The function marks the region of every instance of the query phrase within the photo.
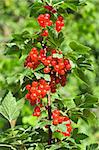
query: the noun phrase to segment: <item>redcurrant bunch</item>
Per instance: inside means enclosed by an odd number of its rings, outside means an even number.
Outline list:
[[[55,28],[57,32],[60,32],[64,26],[64,20],[62,16],[59,16],[57,20],[56,21],[56,27]]]
[[[38,60],[38,53],[39,55],[37,48],[32,48],[29,54],[26,59],[24,66],[26,66],[33,69],[37,68],[40,63]]]
[[[35,48],[33,48],[30,52],[27,58],[26,59],[25,66],[26,66],[33,69],[37,68],[40,63],[41,63],[45,66],[44,70],[43,70],[45,74],[50,74],[51,80],[50,84],[51,90],[52,93],[56,92],[56,85],[60,83],[62,87],[63,86],[67,85],[66,84],[66,78],[68,71],[72,70],[71,69],[71,65],[69,60],[64,58],[63,56],[63,58],[59,58],[53,54],[62,54],[62,52],[61,51],[57,52],[58,51],[54,49],[52,50],[50,55],[48,56],[46,55],[46,51],[42,49],[39,51]]]
[[[40,103],[40,99],[44,98],[49,90],[50,90],[50,86],[49,85],[44,79],[40,79],[39,81],[33,81],[31,86],[29,83],[26,87],[26,88],[28,91],[28,93],[26,95],[26,99],[28,99],[31,105],[34,105]]]
[[[61,133],[65,136],[70,136],[70,134],[72,130],[71,123],[70,119],[66,116],[63,116],[61,115],[59,110],[54,110],[52,113],[53,125],[57,126],[59,124],[63,124],[61,123],[66,122],[66,127],[67,131],[65,132],[63,132],[59,130],[56,131]]]
[[[53,22],[50,20],[50,15],[48,14],[40,14],[38,17],[38,22],[41,27],[46,28],[47,26],[51,26]]]
[[[34,109],[33,117],[34,116],[39,117],[41,114],[40,106],[36,106]]]

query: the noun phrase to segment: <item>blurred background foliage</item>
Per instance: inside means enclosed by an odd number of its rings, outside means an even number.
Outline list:
[[[18,100],[23,96],[20,85],[23,81],[23,62],[21,59],[20,62],[16,56],[13,60],[9,57],[4,55],[5,51],[5,45],[12,39],[12,35],[14,35],[14,37],[18,38],[18,43],[22,48],[22,45],[20,45],[20,38],[19,34],[23,32],[23,36],[25,39],[24,35],[24,31],[28,31],[30,36],[37,31],[38,31],[39,27],[35,19],[31,17],[32,18],[29,17],[30,11],[30,7],[33,1],[34,0],[24,0],[26,1],[18,0],[1,0],[0,3],[0,98],[1,101],[3,96],[4,97],[8,90],[12,91],[12,92],[17,99]],[[90,56],[92,60],[92,63],[94,72],[87,72],[88,80],[90,81],[89,84],[89,88],[81,81],[71,74],[69,78],[69,82],[65,88],[61,88],[59,91],[66,100],[66,104],[69,108],[73,107],[74,103],[70,101],[71,97],[72,99],[77,95],[88,92],[89,94],[92,93],[96,96],[99,97],[99,13],[99,1],[97,0],[86,0],[87,5],[81,8],[77,12],[73,11],[72,10],[72,14],[71,14],[71,10],[67,10],[70,11],[70,14],[65,18],[66,29],[65,27],[64,31],[66,38],[66,42],[69,43],[71,39],[72,40],[76,40],[81,43],[87,46],[91,47],[92,51]],[[99,118],[98,113],[99,115],[99,110],[97,109],[92,109],[94,110],[92,111],[96,113],[97,118],[96,118],[91,114],[89,121],[90,122],[90,126],[83,121],[81,119],[78,124],[79,125],[74,125],[74,127],[80,127],[80,130],[84,132],[89,135],[89,138],[82,144],[82,148],[83,150],[84,146],[90,144],[90,143],[99,142]],[[30,123],[31,125],[31,120],[32,108],[30,108],[29,104],[27,103],[26,102],[19,118],[18,119],[17,124],[19,125],[23,123],[24,124]],[[9,125],[5,119],[0,116],[0,131],[2,131],[9,127]],[[14,45],[14,49],[19,50],[17,49],[19,48]],[[20,76],[18,76],[18,73],[20,73]],[[36,122],[35,121],[34,119],[34,125]],[[27,35],[25,36],[28,36],[28,32]]]

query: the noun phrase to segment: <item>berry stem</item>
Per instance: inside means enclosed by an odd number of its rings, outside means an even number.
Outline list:
[[[48,94],[48,120],[51,120],[51,114],[52,116],[51,111],[51,100],[50,91]],[[48,125],[48,133],[49,135],[48,144],[51,145],[52,137],[52,132],[51,127],[52,126]]]
[[[53,5],[53,7],[54,7],[63,3],[64,3],[64,1],[60,1],[62,2],[59,2]]]

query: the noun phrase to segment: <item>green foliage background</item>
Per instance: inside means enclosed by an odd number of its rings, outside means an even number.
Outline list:
[[[17,51],[16,52],[23,46],[20,43],[20,32],[23,32],[23,38],[27,37],[31,37],[34,32],[40,29],[35,19],[29,17],[30,10],[29,9],[32,3],[32,0],[24,0],[26,1],[18,0],[4,0],[0,2],[0,57],[0,101],[10,89],[16,98],[16,100],[20,100],[22,97],[22,93],[20,90],[19,86],[19,82],[23,84],[23,72],[26,73],[22,68],[20,64],[24,65],[23,64],[24,57],[19,62],[17,57],[16,56],[13,60],[9,57],[4,55],[5,51],[5,46],[12,38],[12,34],[14,34],[14,36],[17,40],[19,46],[18,48],[15,44],[13,48]],[[94,72],[91,72],[87,71],[87,77],[89,81],[89,88],[80,80],[75,78],[75,76],[71,74],[69,80],[68,85],[67,83],[66,88],[61,88],[59,91],[66,100],[65,99],[66,104],[69,108],[73,108],[74,103],[69,100],[78,95],[82,93],[86,93],[86,90],[89,94],[93,94],[97,97],[99,97],[99,13],[99,1],[97,0],[86,0],[87,5],[83,7],[79,10],[77,12],[73,12],[73,14],[67,15],[66,19],[66,26],[64,30],[66,40],[66,44],[70,42],[70,40],[75,40],[87,46],[91,47],[92,51],[91,52],[90,58],[92,59],[92,64]],[[99,115],[99,110],[94,108],[95,109],[91,109],[96,113],[97,118],[95,118],[93,114],[90,114],[90,115],[88,120],[90,124],[90,126],[82,120],[79,121],[78,126],[74,125],[74,127],[80,127],[81,132],[83,132],[89,135],[89,139],[83,142],[82,147],[83,150],[85,147],[85,145],[89,145],[91,143],[99,142],[99,118],[98,113]],[[29,104],[26,103],[17,122],[18,125],[23,124],[31,123],[31,118],[32,108],[30,108]],[[0,116],[0,132],[5,130],[5,129],[9,127],[9,125],[5,119]],[[33,125],[37,123],[35,119]],[[31,34],[29,34],[23,31],[27,31]],[[87,116],[87,112],[85,112],[86,114]]]

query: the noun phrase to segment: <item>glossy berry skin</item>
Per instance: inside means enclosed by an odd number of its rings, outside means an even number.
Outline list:
[[[33,116],[39,117],[41,115],[41,111],[39,106],[36,106],[34,110]]]
[[[26,95],[26,99],[29,100],[30,104],[32,104],[32,106],[36,104],[40,103],[40,99],[45,97],[48,91],[49,92],[50,91],[50,87],[48,83],[43,79],[38,80],[40,81],[34,81],[33,80],[32,85],[27,85],[26,88],[28,91],[28,93]]]
[[[55,28],[57,32],[60,32],[64,26],[64,20],[62,16],[59,16],[57,20],[56,21],[56,27]]]
[[[42,14],[38,16],[38,22],[41,27],[46,28],[47,26],[51,26],[53,23],[50,19],[50,15],[48,14]],[[44,34],[45,36],[45,33]]]
[[[70,71],[71,69],[71,65],[69,60],[68,59],[64,59],[64,57],[62,58],[57,58],[57,55],[55,58],[55,54],[61,54],[62,56],[62,51],[59,51],[59,53],[56,49],[52,49],[50,52],[50,55],[47,56],[47,51],[46,51],[43,49],[42,48],[39,52],[35,47],[33,48],[32,48],[27,58],[26,59],[25,66],[30,68],[34,70],[35,69],[39,66],[38,65],[42,63],[44,66],[43,72],[46,74],[49,74],[51,78],[50,84],[51,92],[54,93],[56,92],[57,84],[60,84],[61,86],[65,86],[67,81],[66,77],[69,70]],[[35,88],[36,86],[35,84],[38,84],[34,82],[34,83],[31,83],[35,85],[30,89],[32,90],[34,86]],[[47,14],[46,13],[47,17],[51,17]],[[61,16],[60,19],[62,19]],[[30,88],[28,87],[27,87],[28,89]]]
[[[44,68],[44,73],[48,73],[52,70],[48,67]]]
[[[28,92],[31,88],[31,85],[29,84],[27,85],[26,86],[26,90],[28,90]]]

